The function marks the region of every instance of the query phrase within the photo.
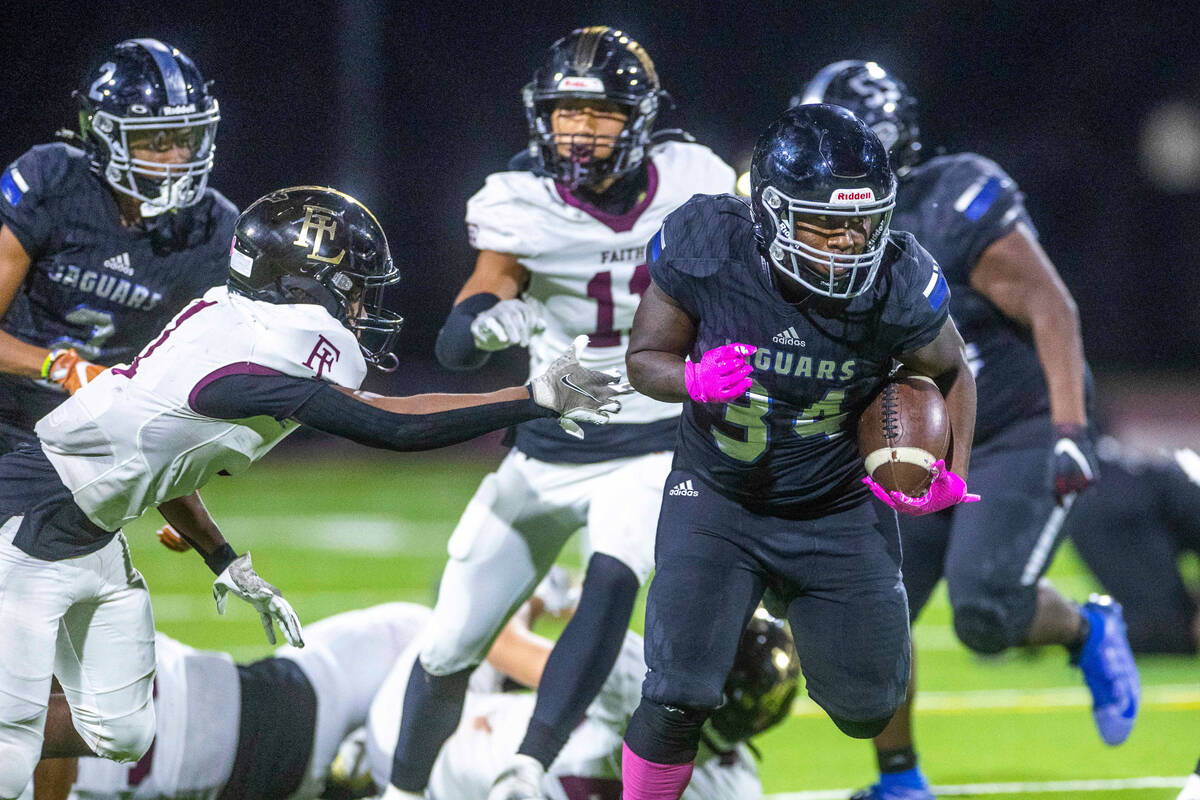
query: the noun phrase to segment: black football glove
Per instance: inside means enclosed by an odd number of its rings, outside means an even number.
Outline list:
[[[1049,458],[1049,466],[1053,492],[1059,505],[1063,505],[1067,497],[1082,491],[1096,481],[1099,476],[1099,467],[1092,441],[1088,436],[1086,426],[1073,423],[1054,424],[1055,443]]]

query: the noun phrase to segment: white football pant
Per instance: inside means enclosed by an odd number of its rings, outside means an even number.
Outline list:
[[[448,542],[449,560],[444,570],[432,621],[425,630],[419,661],[433,675],[450,674],[480,663],[498,632],[516,609],[528,598],[554,562],[567,539],[582,526],[587,526],[586,555],[604,553],[626,564],[643,583],[653,569],[654,541],[664,482],[670,470],[672,453],[662,452],[590,464],[546,463],[512,450],[496,471],[484,478]]]
[[[11,544],[23,517],[15,516],[0,527],[0,798],[17,798],[29,782],[41,753],[52,675],[57,676],[71,708],[72,721],[80,736],[97,754],[118,761],[137,761],[150,746],[155,730],[152,687],[155,668],[154,629],[149,595],[141,574],[132,566],[126,541],[121,532],[95,553],[53,562],[33,558]]]

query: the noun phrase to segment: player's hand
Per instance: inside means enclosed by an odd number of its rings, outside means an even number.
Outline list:
[[[477,349],[485,351],[497,351],[516,345],[527,346],[533,333],[545,329],[540,317],[534,306],[520,299],[511,299],[502,301],[477,315],[470,325],[470,330]]]
[[[868,476],[862,480],[877,498],[900,513],[912,516],[919,516],[943,510],[959,503],[979,502],[980,495],[968,493],[964,479],[947,469],[944,460],[937,460],[930,469],[935,476],[926,494],[920,497],[913,497],[898,491],[889,492]]]
[[[278,624],[288,643],[296,647],[304,647],[301,625],[295,612],[276,587],[263,580],[253,569],[249,551],[230,563],[214,582],[213,591],[218,613],[224,615],[228,592],[232,593],[258,610],[269,643],[276,644],[276,638],[272,625],[273,621]]]
[[[48,364],[44,378],[63,387],[69,394],[73,394],[108,368],[83,359],[74,349],[54,350],[48,359]]]
[[[1049,472],[1053,491],[1059,505],[1063,505],[1067,497],[1080,492],[1096,481],[1099,475],[1099,467],[1094,448],[1085,426],[1074,423],[1054,424],[1055,443],[1049,458]]]
[[[168,549],[175,552],[186,552],[190,550],[192,546],[169,524],[160,528],[156,533],[161,544]]]
[[[689,396],[697,403],[724,402],[740,396],[751,387],[752,381],[749,376],[753,369],[747,359],[758,349],[752,345],[733,343],[711,349],[703,354],[699,363],[685,361],[685,386]]]
[[[583,432],[578,422],[601,424],[607,423],[610,415],[620,410],[620,402],[615,398],[633,391],[631,386],[624,380],[619,372],[590,370],[579,364],[577,353],[587,344],[588,336],[582,335],[575,339],[570,347],[549,365],[545,372],[531,380],[529,384],[535,404],[557,412],[560,416],[559,422],[564,431],[575,438],[583,439]]]

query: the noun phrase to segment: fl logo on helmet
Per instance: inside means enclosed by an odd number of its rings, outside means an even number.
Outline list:
[[[305,217],[294,245],[312,248],[306,258],[334,265],[339,265],[345,255],[345,248],[341,249],[335,256],[324,256],[319,253],[326,235],[332,242],[336,236],[338,223],[335,211],[317,205],[305,204],[303,208],[305,212]],[[310,234],[314,240],[310,242]]]

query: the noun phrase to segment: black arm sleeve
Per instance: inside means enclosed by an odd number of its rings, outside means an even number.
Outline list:
[[[478,314],[496,305],[500,301],[497,295],[490,293],[480,293],[467,298],[453,308],[439,333],[435,346],[435,354],[440,364],[447,369],[459,371],[480,368],[488,359],[491,353],[476,349],[470,329],[471,323]]]
[[[355,399],[326,384],[321,386],[292,416],[301,423],[322,431],[368,446],[400,451],[416,451],[436,449],[469,440],[485,433],[518,424],[535,418],[557,416],[554,412],[535,405],[531,395],[528,399],[494,403],[426,414],[405,414],[386,411]]]

